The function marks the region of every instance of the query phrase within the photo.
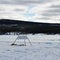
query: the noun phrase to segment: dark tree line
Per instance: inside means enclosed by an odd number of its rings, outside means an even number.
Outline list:
[[[39,23],[35,22],[21,21],[13,20],[5,19],[1,19],[0,22],[0,34],[6,34],[8,32],[17,32],[18,33],[19,32],[21,34],[31,34],[29,33],[33,34],[40,33],[52,34],[56,34],[56,33],[60,34],[60,24],[52,23]]]

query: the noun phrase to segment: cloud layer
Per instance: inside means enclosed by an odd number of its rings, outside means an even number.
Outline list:
[[[17,20],[15,19],[20,20],[30,21],[39,22],[43,22],[56,23],[60,23],[60,17],[59,19],[60,15],[60,0],[52,0],[54,1],[50,0],[0,0],[0,19],[13,19]]]
[[[41,3],[39,4],[43,3],[50,2],[53,0],[0,0],[0,4],[29,4],[30,2],[30,4],[34,3],[38,4]]]

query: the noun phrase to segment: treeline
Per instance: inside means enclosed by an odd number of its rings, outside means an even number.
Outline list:
[[[1,19],[0,22],[0,32],[1,36],[3,34],[35,34],[39,33],[52,34],[57,34],[55,33],[60,34],[60,24],[52,23],[42,23],[38,22],[40,23],[35,22],[21,21],[13,20],[5,19]]]

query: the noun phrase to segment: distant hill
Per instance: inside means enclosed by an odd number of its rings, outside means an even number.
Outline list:
[[[19,32],[21,34],[28,34],[32,33],[33,34],[40,33],[53,34],[51,33],[56,34],[56,33],[60,34],[60,24],[56,23],[58,24],[54,23],[49,23],[37,22],[23,21],[14,20],[8,19],[0,19],[0,34],[6,34],[8,32]]]

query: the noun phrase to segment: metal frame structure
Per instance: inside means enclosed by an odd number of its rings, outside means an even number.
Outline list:
[[[27,36],[28,35],[18,35],[17,37],[11,45],[11,46],[16,45],[18,44],[15,44],[17,40],[24,39],[24,44],[18,45],[21,46],[26,46],[26,41],[27,39],[30,44],[31,45],[32,45],[31,42]]]

